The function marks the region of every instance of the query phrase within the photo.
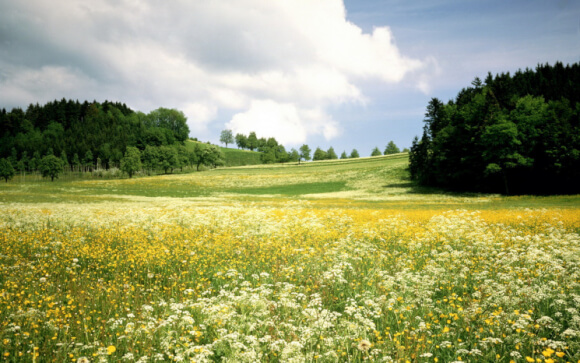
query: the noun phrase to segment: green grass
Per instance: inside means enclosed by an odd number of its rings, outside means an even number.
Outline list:
[[[216,200],[245,202],[266,200],[271,201],[274,196],[284,203],[289,198],[330,205],[342,206],[348,204],[363,208],[394,208],[403,210],[428,208],[436,210],[455,209],[475,209],[480,210],[514,208],[576,208],[580,203],[580,196],[509,196],[462,193],[451,193],[434,188],[426,188],[418,186],[410,180],[408,170],[408,154],[353,159],[266,165],[262,164],[240,167],[221,168],[202,172],[106,180],[69,178],[52,182],[28,176],[24,179],[18,176],[8,183],[0,183],[0,203],[14,203],[101,202],[138,197],[151,198],[212,198]],[[258,154],[228,148],[232,154]]]
[[[286,196],[296,196],[309,194],[328,193],[336,192],[345,190],[346,186],[346,182],[342,181],[336,182],[305,183],[303,183],[257,188],[232,189],[231,192],[235,193],[259,195],[276,194]]]

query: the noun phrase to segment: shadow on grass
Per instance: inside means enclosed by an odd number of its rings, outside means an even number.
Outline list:
[[[385,188],[399,188],[408,189],[407,193],[412,194],[421,194],[432,195],[436,194],[459,197],[480,197],[483,195],[487,195],[486,193],[482,193],[463,191],[454,191],[442,188],[429,186],[423,186],[416,182],[407,179],[407,181],[400,182],[396,183],[390,183],[382,186]]]

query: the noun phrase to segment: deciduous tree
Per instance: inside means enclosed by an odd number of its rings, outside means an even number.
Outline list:
[[[135,147],[127,147],[127,149],[124,156],[121,160],[120,165],[121,170],[129,175],[130,179],[136,172],[140,170],[142,166],[141,161],[141,154],[139,150]]]
[[[15,171],[12,165],[8,159],[4,158],[3,158],[1,159],[0,160],[0,177],[5,179],[6,183],[10,179],[15,175]]]
[[[224,129],[226,130],[222,130],[220,136],[220,142],[225,144],[227,149],[227,145],[231,143],[234,143],[234,138],[232,130],[228,129]]]
[[[63,163],[61,159],[53,155],[47,155],[41,159],[40,166],[40,170],[43,177],[50,177],[52,182],[56,177],[57,179],[59,175],[63,170]]]
[[[305,144],[303,144],[300,148],[299,156],[298,161],[300,165],[300,159],[309,160],[311,159],[310,152],[311,154],[311,149]]]

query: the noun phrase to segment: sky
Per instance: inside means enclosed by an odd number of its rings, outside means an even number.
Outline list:
[[[133,109],[147,113],[160,107],[180,109],[187,117],[192,137],[218,144],[221,130],[230,129],[236,134],[255,131],[258,137],[274,137],[288,149],[308,144],[311,149],[333,147],[338,154],[357,149],[362,156],[369,156],[374,146],[383,149],[391,139],[401,148],[411,146],[413,137],[422,133],[424,112],[430,99],[436,97],[446,102],[477,77],[535,67],[539,64],[561,62],[568,64],[580,62],[580,1],[576,0],[170,0],[0,0],[0,108],[26,107],[30,104],[65,99],[123,102]]]

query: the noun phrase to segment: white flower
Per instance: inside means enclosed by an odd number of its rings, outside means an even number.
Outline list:
[[[359,343],[357,347],[360,350],[364,352],[370,349],[372,345],[370,341],[363,339],[359,342]]]

